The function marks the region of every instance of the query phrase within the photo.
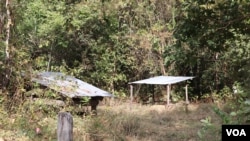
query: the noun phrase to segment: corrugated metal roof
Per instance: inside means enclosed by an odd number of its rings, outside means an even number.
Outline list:
[[[66,96],[73,98],[74,97],[82,97],[87,96],[92,97],[96,96],[111,97],[114,95],[106,91],[100,89],[94,86],[72,76],[66,75],[62,73],[58,72],[39,72],[41,73],[37,73],[31,80],[40,84],[48,87],[56,91],[61,93]]]
[[[153,84],[162,85],[173,84],[187,80],[192,79],[195,77],[179,76],[157,76],[155,77],[154,77],[142,80],[131,82],[128,84]]]

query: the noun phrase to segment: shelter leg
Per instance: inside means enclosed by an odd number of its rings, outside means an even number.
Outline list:
[[[91,97],[90,101],[89,101],[91,108],[91,114],[96,115],[97,115],[97,107],[99,103],[99,101],[102,101],[103,99],[103,97],[97,96],[95,97]]]
[[[153,84],[153,90],[152,99],[153,105],[155,102],[155,89],[154,91],[155,88]]]
[[[170,85],[167,85],[167,106],[168,106],[170,102],[169,98],[170,100]]]
[[[130,111],[132,109],[133,95],[133,85],[130,85]]]
[[[185,88],[186,100],[186,104],[189,104],[188,95],[188,85],[186,84]]]

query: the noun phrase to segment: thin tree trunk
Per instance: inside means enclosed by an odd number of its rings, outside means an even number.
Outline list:
[[[9,60],[10,58],[10,49],[9,45],[10,33],[10,27],[12,23],[11,19],[10,10],[10,0],[6,0],[6,12],[7,16],[6,14],[7,18],[6,33],[6,40],[5,42],[6,46],[5,50],[6,56],[6,60]]]
[[[4,34],[3,33],[4,22],[5,16],[4,14],[0,13],[1,14],[3,15],[0,15],[0,35]]]
[[[3,76],[2,81],[2,85],[4,93],[7,92],[7,88],[9,84],[10,80],[9,82],[11,72],[10,59],[10,49],[9,45],[10,33],[10,27],[12,23],[11,19],[10,8],[10,0],[6,0],[5,3],[6,13],[2,15],[1,15],[0,19],[1,17],[1,28],[5,27],[4,26],[4,22],[5,24],[4,20],[7,19],[6,27],[5,38],[6,38],[5,41],[5,65],[4,70],[2,76]],[[1,29],[2,34],[5,31],[3,30],[5,29]]]
[[[219,90],[219,85],[218,87],[219,83],[219,79],[218,72],[219,72],[218,67],[218,59],[219,53],[217,53],[219,52],[215,53],[215,86],[217,93]]]
[[[165,69],[163,57],[161,56],[160,60],[159,61],[162,75],[166,75],[166,70]]]

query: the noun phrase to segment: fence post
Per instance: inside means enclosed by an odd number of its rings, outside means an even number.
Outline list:
[[[58,118],[57,133],[57,141],[73,141],[73,118],[71,114],[67,112],[61,112],[58,114]]]

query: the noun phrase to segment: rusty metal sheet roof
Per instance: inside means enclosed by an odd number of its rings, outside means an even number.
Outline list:
[[[187,80],[192,79],[195,77],[187,76],[158,76],[150,78],[137,81],[131,82],[128,84],[151,84],[164,85],[173,84]]]
[[[64,95],[72,98],[75,97],[82,97],[86,96],[90,97],[99,96],[107,97],[111,97],[114,95],[113,94],[98,88],[94,86],[72,76],[66,75],[62,73],[58,72],[39,72],[41,73],[37,73],[31,80],[32,81],[48,87]]]

